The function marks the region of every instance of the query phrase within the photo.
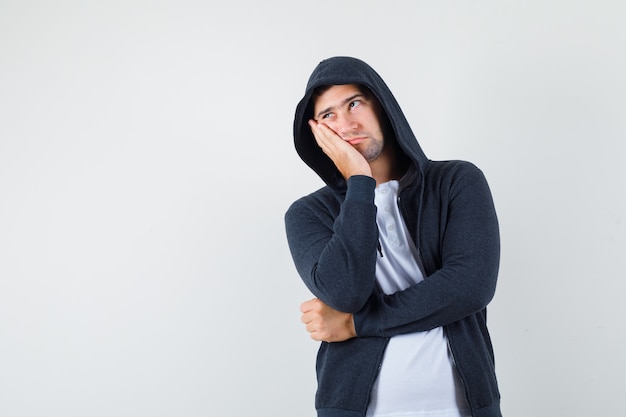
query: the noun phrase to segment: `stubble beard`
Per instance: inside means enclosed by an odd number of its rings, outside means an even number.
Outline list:
[[[384,148],[384,143],[381,139],[371,138],[370,136],[370,142],[365,149],[361,151],[362,156],[366,159],[367,162],[371,162],[377,159],[381,154]]]

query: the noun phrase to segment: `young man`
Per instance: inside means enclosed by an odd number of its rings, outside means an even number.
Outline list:
[[[302,320],[313,339],[321,342],[317,360],[318,389],[315,402],[319,417],[395,416],[480,417],[501,416],[492,347],[486,325],[486,308],[495,291],[499,260],[499,235],[497,219],[489,187],[480,169],[464,161],[431,161],[426,158],[396,100],[380,76],[364,61],[348,57],[335,57],[320,62],[312,74],[295,114],[294,131],[295,148],[300,156],[328,185],[292,203],[285,216],[288,244],[298,272],[315,297],[301,305]]]

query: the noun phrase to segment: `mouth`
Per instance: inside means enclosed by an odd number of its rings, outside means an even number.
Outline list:
[[[358,137],[356,138],[348,139],[347,142],[354,146],[362,142],[368,138],[364,137]]]

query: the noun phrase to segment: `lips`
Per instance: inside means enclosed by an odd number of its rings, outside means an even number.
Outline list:
[[[347,142],[354,146],[360,143],[366,139],[366,137],[360,137],[356,138],[348,139]]]

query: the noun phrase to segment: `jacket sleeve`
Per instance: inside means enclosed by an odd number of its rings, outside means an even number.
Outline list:
[[[297,271],[310,291],[318,298],[331,307],[340,311],[353,313],[361,309],[372,293],[375,281],[375,268],[378,238],[374,200],[375,180],[367,176],[355,176],[348,178],[345,198],[339,207],[339,212],[333,214],[329,201],[324,202],[319,195],[306,197],[297,201],[290,206],[285,215],[285,224],[288,243]]]
[[[447,192],[439,197],[440,204],[435,204],[436,209],[426,208],[419,237],[428,276],[423,281],[397,293],[386,295],[379,291],[374,291],[364,307],[354,315],[357,336],[393,336],[398,334],[428,330],[454,322],[484,309],[491,300],[495,292],[500,254],[499,228],[491,193],[482,172],[473,165],[466,163],[447,175],[442,181]]]

